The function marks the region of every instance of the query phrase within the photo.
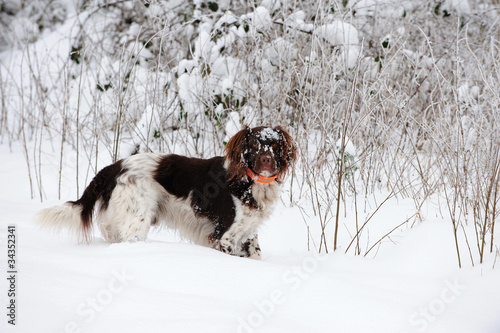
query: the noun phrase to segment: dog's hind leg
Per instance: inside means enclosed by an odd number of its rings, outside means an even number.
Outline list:
[[[135,182],[136,183],[121,184],[117,185],[113,192],[109,205],[103,215],[103,220],[101,226],[101,230],[106,240],[110,242],[125,242],[142,241],[146,240],[151,225],[154,220],[157,209],[157,199],[154,191],[147,187],[147,183]]]

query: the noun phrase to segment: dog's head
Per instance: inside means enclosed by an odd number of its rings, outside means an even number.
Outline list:
[[[296,159],[296,147],[287,131],[279,126],[273,128],[264,126],[252,128],[245,127],[230,139],[225,148],[225,157],[228,169],[230,179],[236,178],[243,179],[247,176],[257,181],[265,183],[271,182],[275,179],[281,181],[286,174],[288,169],[292,167]]]

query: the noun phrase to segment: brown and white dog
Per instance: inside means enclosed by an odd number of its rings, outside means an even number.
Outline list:
[[[190,158],[172,154],[141,154],[130,156],[102,169],[91,182],[79,200],[43,210],[36,215],[36,219],[42,226],[57,230],[67,228],[79,233],[83,240],[89,242],[92,237],[94,206],[96,213],[96,221],[105,240],[112,243],[145,240],[151,226],[165,226],[178,230],[181,236],[197,244],[211,247],[232,255],[260,259],[261,254],[256,233],[258,227],[270,216],[274,203],[279,199],[280,185],[286,173],[294,164],[296,157],[296,147],[287,131],[278,126],[274,128],[266,127],[244,128],[231,138],[225,148],[225,155],[208,159]]]

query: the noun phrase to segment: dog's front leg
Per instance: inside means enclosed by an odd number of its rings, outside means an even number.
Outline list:
[[[257,234],[253,238],[249,238],[243,241],[232,238],[225,235],[221,239],[218,243],[216,249],[222,252],[235,256],[243,257],[257,260],[261,260],[261,252],[259,244]]]
[[[216,247],[215,248],[220,251],[224,253],[232,255],[236,255],[237,245],[235,239],[226,235],[224,235],[218,242]]]
[[[254,234],[254,237],[248,239],[242,243],[241,250],[242,255],[240,255],[240,256],[249,258],[257,260],[261,260],[261,251],[258,240],[258,236]]]

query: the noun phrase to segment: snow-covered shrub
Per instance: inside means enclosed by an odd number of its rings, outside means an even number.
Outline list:
[[[0,52],[19,43],[24,44],[36,41],[44,31],[55,29],[57,25],[63,23],[67,16],[67,9],[62,0],[34,0],[26,2],[22,2],[15,0],[2,0],[0,3],[0,30],[1,34],[0,43]]]

